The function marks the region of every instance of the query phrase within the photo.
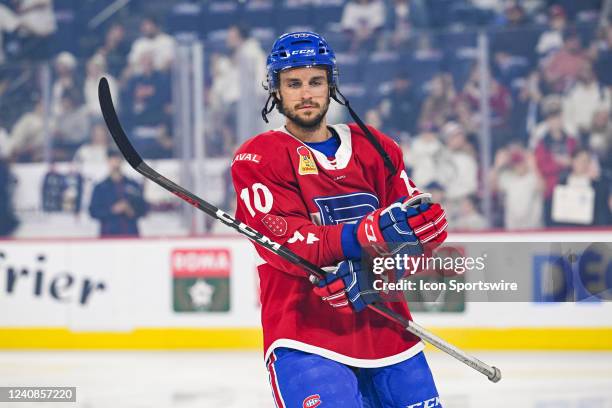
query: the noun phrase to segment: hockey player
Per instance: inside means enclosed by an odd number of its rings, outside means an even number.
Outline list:
[[[369,285],[372,272],[361,267],[363,250],[381,254],[407,249],[411,254],[421,254],[424,242],[442,242],[446,236],[446,216],[438,204],[424,203],[406,209],[402,205],[405,199],[420,194],[405,173],[401,150],[390,138],[370,127],[373,140],[369,140],[361,127],[354,124],[327,125],[326,117],[330,99],[338,96],[338,72],[333,51],[322,36],[309,32],[283,34],[275,43],[267,61],[267,85],[270,96],[262,113],[264,117],[275,107],[287,118],[284,127],[255,136],[241,146],[233,157],[231,172],[237,196],[237,218],[318,266],[335,268],[314,288],[304,270],[261,248],[257,248],[262,261],[258,268],[260,278],[265,357],[274,399],[278,407],[303,408],[325,407],[370,408],[441,407],[439,397],[419,339],[366,307],[382,299]],[[410,314],[404,301],[384,304],[409,319]]]

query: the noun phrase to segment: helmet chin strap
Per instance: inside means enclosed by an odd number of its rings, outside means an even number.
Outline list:
[[[364,133],[366,137],[380,155],[391,174],[396,174],[398,170],[395,167],[389,156],[380,143],[372,134],[371,132],[351,107],[347,98],[341,93],[337,87],[330,88],[330,97],[340,104],[346,107],[349,111],[350,115]],[[269,123],[267,115],[272,112],[276,105],[277,101],[273,93],[270,93],[261,112],[262,117],[265,123]]]
[[[349,111],[350,115],[364,133],[369,142],[373,145],[384,161],[385,165],[392,174],[394,174],[398,171],[393,164],[389,156],[380,143],[372,134],[371,132],[351,107],[347,98],[341,93],[337,87],[330,90],[330,97],[340,104],[346,107]]]
[[[265,123],[269,123],[268,118],[267,120],[267,115],[272,112],[276,105],[276,100],[273,95],[274,94],[270,93],[263,108],[261,112],[262,117]]]

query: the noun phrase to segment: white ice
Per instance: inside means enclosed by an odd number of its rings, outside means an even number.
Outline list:
[[[0,406],[58,408],[62,407],[97,408],[149,407],[164,408],[206,408],[210,407],[235,408],[264,408],[274,407],[261,354],[257,352],[21,352],[0,352],[0,386],[77,386],[77,403],[0,403]],[[485,377],[444,354],[430,351],[427,355],[446,408],[612,408],[612,353],[551,353],[529,352],[493,353],[478,352],[472,353],[482,360],[502,369],[504,378],[497,384],[490,383]]]

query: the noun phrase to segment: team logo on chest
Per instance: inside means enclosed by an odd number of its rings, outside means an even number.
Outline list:
[[[299,164],[298,171],[300,175],[318,174],[317,166],[311,151],[307,147],[303,146],[300,146],[296,149],[299,156]]]

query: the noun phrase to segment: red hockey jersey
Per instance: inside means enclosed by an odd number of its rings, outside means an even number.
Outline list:
[[[357,125],[332,125],[341,142],[334,158],[328,158],[322,153],[310,148],[283,128],[258,135],[244,143],[237,151],[232,161],[231,172],[237,196],[236,218],[318,266],[334,266],[344,258],[341,243],[342,223],[355,221],[375,209],[387,206],[402,196],[410,195],[413,190],[404,169],[401,149],[392,140],[375,129],[371,129],[399,171],[391,175],[381,157]],[[369,309],[353,314],[340,314],[313,293],[307,272],[263,248],[256,246],[262,261],[258,268],[260,279],[265,358],[277,347],[288,347],[315,354],[356,367],[377,367],[389,365],[409,358],[423,349],[420,340],[397,325]],[[410,314],[405,303],[390,303],[386,305],[410,319]]]

